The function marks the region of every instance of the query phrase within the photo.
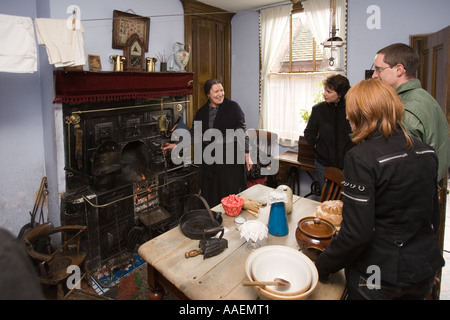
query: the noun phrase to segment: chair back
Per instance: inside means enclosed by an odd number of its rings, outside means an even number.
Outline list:
[[[256,135],[256,139],[258,150],[258,156],[259,158],[259,153],[262,152],[268,156],[272,156],[271,144],[272,136],[273,134],[275,139],[276,135],[276,134],[269,131],[252,129],[249,129],[248,132],[249,135],[255,134]]]
[[[298,154],[297,161],[304,164],[308,164],[314,168],[315,166],[315,155],[314,151],[309,145],[306,140],[303,136],[299,136],[298,145]]]
[[[272,137],[277,143],[277,134],[272,132],[263,130],[249,129],[248,134],[250,138],[250,148],[255,148],[251,144],[256,142],[256,153],[257,159],[252,159],[254,163],[252,169],[249,171],[247,171],[247,178],[248,186],[259,183],[263,184],[272,185],[274,179],[274,175],[265,175],[261,174],[261,168],[268,168],[271,162],[267,163],[267,161],[271,161],[273,156],[272,143]],[[251,151],[251,155],[252,155],[254,151]]]
[[[42,224],[37,224],[25,237],[25,242],[27,242],[33,245],[34,245],[39,238],[46,237],[53,233],[54,229],[54,225],[50,222],[46,222]]]
[[[343,189],[343,185],[342,183],[344,179],[343,171],[341,169],[334,167],[325,167],[325,182],[321,194],[320,198],[320,202],[331,200],[341,200],[342,195],[341,194]]]

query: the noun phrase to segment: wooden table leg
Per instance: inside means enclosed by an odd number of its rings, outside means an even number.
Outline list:
[[[149,263],[147,263],[148,284],[149,292],[149,300],[162,300],[165,296],[167,291],[170,295],[170,296],[176,299],[181,300],[190,300],[187,296],[174,285],[169,281],[157,270]]]
[[[164,298],[165,292],[163,288],[159,285],[156,279],[156,273],[157,271],[155,269],[151,264],[147,263],[148,284],[149,294],[149,299],[152,300],[161,300]]]

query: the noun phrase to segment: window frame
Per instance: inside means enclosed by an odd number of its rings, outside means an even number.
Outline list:
[[[303,70],[293,71],[292,68],[293,63],[292,59],[293,53],[293,29],[292,31],[293,26],[292,19],[294,14],[303,13],[304,9],[300,1],[292,5],[292,8],[289,19],[289,71],[285,72],[277,72],[280,73],[304,73],[321,72],[325,72],[320,70],[321,69],[317,70],[316,59],[316,54],[317,40],[313,35],[313,46],[312,44],[313,52],[313,58],[312,62],[313,66],[313,70]],[[344,49],[344,64],[345,76],[347,73],[347,40],[348,34],[347,30],[348,24],[348,0],[344,0],[345,2],[345,30]]]
[[[276,114],[282,106],[281,99],[273,100],[273,93],[271,99],[267,99],[268,90],[270,89],[267,81],[271,82],[270,78],[275,75],[296,77],[296,75],[308,78],[311,77],[310,83],[306,85],[310,87],[319,85],[321,81],[316,81],[317,77],[323,76],[322,82],[329,75],[338,73],[347,76],[347,55],[348,23],[348,0],[343,0],[344,7],[342,8],[343,18],[338,23],[345,28],[344,32],[340,32],[340,36],[343,36],[344,43],[343,58],[344,71],[321,71],[315,60],[316,71],[292,71],[293,64],[292,57],[293,53],[292,46],[292,15],[298,12],[304,12],[303,7],[299,1],[297,4],[292,5],[289,15],[289,67],[289,71],[282,71],[281,66],[279,70],[267,73],[264,78],[260,78],[260,118],[259,129],[268,130],[276,133],[279,139],[279,144],[288,147],[293,147],[297,145],[299,137],[303,136],[304,129],[307,123],[307,120],[303,120],[303,115],[299,121],[297,114],[303,113],[306,109],[310,113],[313,106],[319,102],[318,93],[321,89],[312,90],[305,87],[306,93],[296,93],[302,96],[309,97],[301,105],[295,106],[295,104],[286,109],[284,113],[289,113],[292,121],[287,123]],[[315,45],[312,50],[318,50]],[[262,83],[266,83],[264,86],[264,95]],[[262,49],[260,46],[260,60]],[[293,116],[292,112],[296,113]],[[275,116],[275,121],[272,120]],[[315,51],[315,57],[317,56]]]
[[[301,2],[296,2],[298,3],[294,4],[290,14],[289,25],[289,69],[288,73],[301,73],[322,72],[319,70],[315,70],[317,69],[316,62],[316,46],[317,46],[315,37],[313,35],[313,58],[312,62],[313,66],[313,70],[303,70],[293,71],[292,69],[293,63],[292,59],[293,55],[293,15],[299,13],[303,13],[304,11],[303,6],[302,8]]]

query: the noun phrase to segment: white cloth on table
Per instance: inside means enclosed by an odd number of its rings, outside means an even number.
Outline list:
[[[23,73],[31,73],[37,71],[37,53],[35,33],[31,17],[25,17],[0,14],[0,72]]]
[[[76,66],[85,65],[86,61],[84,50],[83,34],[84,30],[81,24],[74,31],[67,19],[36,18],[35,21],[38,43],[46,47],[49,63],[53,64],[57,67]]]

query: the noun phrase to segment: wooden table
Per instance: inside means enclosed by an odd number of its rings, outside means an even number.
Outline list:
[[[283,153],[274,158],[279,160],[298,167],[301,171],[302,170],[314,173],[315,171],[315,166],[314,159],[312,159],[301,161],[298,160],[298,153],[296,152],[291,151],[287,151]]]
[[[312,181],[316,181],[313,175],[315,172],[315,162],[314,158],[306,158],[299,161],[297,152],[287,151],[275,157],[275,159],[279,161],[279,170],[277,174],[278,180],[282,181],[285,183],[290,180],[292,180],[292,185],[289,185],[295,194],[300,194],[299,175],[298,169],[299,170],[305,171],[310,177]],[[313,190],[313,185],[311,185],[311,192],[304,197],[307,197],[317,192]],[[316,188],[320,188],[320,186],[316,186]],[[320,190],[316,191],[320,194]],[[290,177],[292,174],[292,178]]]
[[[181,299],[204,300],[256,300],[258,296],[252,287],[243,286],[242,282],[246,280],[245,267],[245,261],[250,253],[247,249],[247,244],[244,238],[240,238],[240,234],[234,223],[234,218],[223,213],[224,238],[228,240],[228,248],[218,255],[205,259],[202,255],[185,259],[185,252],[198,248],[199,240],[192,240],[183,235],[179,226],[141,245],[138,251],[139,255],[147,261],[148,273],[148,282],[151,299],[159,299],[163,297],[160,291],[161,287],[168,291],[176,298]],[[277,237],[269,234],[267,239],[262,241],[261,245],[283,245],[298,249],[295,234],[298,222],[302,217],[314,215],[314,210],[321,203],[294,195],[294,201],[292,213],[288,215],[289,234],[283,237]],[[345,289],[345,278],[343,270],[331,276],[331,280],[326,283],[319,282],[314,292],[309,298],[313,300],[332,300],[341,299]],[[273,189],[262,185],[256,185],[244,191],[239,195],[255,200],[266,200]],[[261,208],[258,218],[243,210],[240,214],[248,220],[257,219],[267,224],[269,217],[270,205]],[[211,208],[215,211],[224,212],[222,205]]]

